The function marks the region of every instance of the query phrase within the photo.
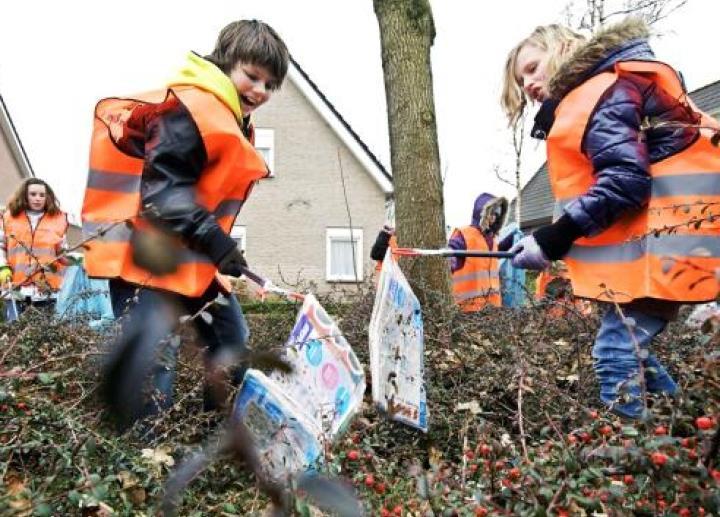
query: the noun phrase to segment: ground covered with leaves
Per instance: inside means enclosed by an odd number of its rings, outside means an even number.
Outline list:
[[[643,424],[623,422],[600,407],[590,354],[598,315],[582,316],[571,307],[556,311],[541,305],[519,310],[490,309],[474,315],[455,314],[441,327],[426,326],[426,366],[430,431],[426,436],[377,414],[368,395],[361,412],[327,455],[322,471],[353,486],[368,515],[718,515],[720,511],[720,462],[718,454],[720,407],[720,339],[710,324],[704,333],[674,322],[656,343],[655,350],[683,386],[678,400],[650,399],[652,420]],[[151,425],[153,440],[143,439],[138,428],[119,435],[109,421],[97,397],[98,365],[108,338],[79,321],[58,321],[34,311],[17,323],[0,326],[0,515],[156,515],[166,480],[177,464],[204,445],[225,418],[222,413],[202,411],[202,363],[189,335],[178,368],[175,406]],[[247,469],[235,462],[220,460],[209,465],[182,493],[179,515],[263,515],[268,501]],[[269,349],[281,347],[292,326],[298,307],[288,302],[248,307],[254,349]],[[372,292],[358,293],[350,302],[320,301],[335,317],[364,364],[368,364],[367,327],[372,307]],[[315,512],[299,493],[293,508],[301,515]]]

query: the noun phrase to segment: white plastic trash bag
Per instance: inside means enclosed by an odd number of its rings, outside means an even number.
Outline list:
[[[423,323],[420,303],[388,248],[382,267],[369,328],[370,367],[372,383],[372,394],[374,403],[391,418],[426,432],[428,428],[428,417],[424,373],[424,362]]]
[[[292,473],[310,468],[319,460],[323,445],[334,440],[346,427],[361,405],[365,387],[365,378],[362,366],[337,326],[313,295],[306,295],[287,343],[285,357],[293,367],[293,372],[288,375],[275,371],[268,377],[255,370],[249,370],[235,404],[235,415],[241,415],[253,435],[261,456],[268,459],[268,472],[275,477],[281,476],[284,471]],[[273,429],[266,422],[292,421],[294,427],[281,433],[269,434],[263,429]],[[285,458],[284,469],[278,459],[279,451],[288,447],[287,443],[292,443],[293,453],[282,452],[281,456]],[[271,402],[260,404],[251,401],[259,399],[254,393],[264,393],[265,400],[272,395]],[[253,404],[257,407],[251,412],[249,408]]]
[[[236,399],[234,416],[242,419],[253,439],[262,461],[263,467],[273,479],[282,479],[285,474],[305,471],[318,463],[322,454],[321,431],[314,422],[305,417],[303,410],[295,403],[271,380],[261,372],[250,369],[245,375],[243,386]]]

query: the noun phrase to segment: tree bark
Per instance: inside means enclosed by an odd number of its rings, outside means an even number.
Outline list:
[[[395,192],[396,230],[400,246],[431,248],[444,247],[446,243],[442,181],[438,146],[430,55],[435,33],[433,18],[429,0],[373,0],[374,8],[379,23],[388,118],[392,169]],[[449,266],[446,260],[435,258],[416,258],[402,261],[402,266],[422,304],[432,298],[449,302]]]

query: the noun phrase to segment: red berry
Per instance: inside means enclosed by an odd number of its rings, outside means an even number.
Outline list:
[[[384,506],[381,510],[381,517],[389,517],[392,515],[390,511],[386,508]]]
[[[501,460],[499,460],[495,462],[495,468],[499,470],[505,468],[505,461]]]
[[[392,513],[396,516],[401,516],[402,514],[403,509],[401,505],[396,505],[393,509]]]
[[[381,494],[381,495],[385,493],[386,489],[386,484],[382,482],[379,482],[375,484],[375,489],[376,493]]]
[[[598,417],[598,411],[596,410],[591,410],[589,413],[590,418],[593,419],[597,419]]]
[[[591,441],[591,437],[589,433],[585,432],[584,432],[579,435],[580,440],[584,443],[588,443]]]
[[[664,454],[660,452],[653,452],[651,455],[651,460],[653,464],[657,466],[661,466],[665,464],[667,461],[667,456]]]
[[[628,474],[626,474],[623,478],[623,480],[624,484],[629,485],[635,484],[634,483],[635,481],[633,476]]]
[[[667,435],[667,431],[666,427],[662,426],[657,426],[654,431],[654,434],[657,436],[662,436]]]
[[[519,468],[515,467],[513,467],[508,473],[508,477],[512,480],[517,480],[521,477],[521,472]]]
[[[720,470],[714,469],[711,471],[711,475],[716,482],[720,483]]]
[[[352,461],[356,461],[358,460],[360,455],[359,452],[359,451],[352,449],[354,450],[350,450],[347,454],[347,458]]]
[[[688,452],[688,459],[692,460],[690,461],[695,461],[698,459],[698,455],[696,451],[694,449],[690,449]]]
[[[568,437],[568,442],[573,445],[577,443],[577,436],[573,434],[570,434]]]
[[[476,517],[484,517],[488,515],[488,510],[485,508],[481,506],[475,508],[474,513]]]
[[[697,427],[702,430],[706,430],[710,429],[714,426],[714,422],[712,418],[703,416],[704,417],[698,417],[695,422]]]
[[[468,459],[472,460],[474,457],[474,452],[471,450],[467,450],[465,453],[465,457]]]
[[[678,513],[679,516],[682,517],[689,517],[693,514],[692,513],[688,508],[681,508]]]
[[[599,429],[600,434],[604,436],[608,436],[612,434],[613,430],[611,426],[606,424]]]
[[[371,474],[367,474],[364,481],[365,485],[370,488],[371,487],[375,484],[374,476]]]
[[[492,450],[490,446],[486,444],[483,444],[479,446],[479,452],[483,457],[487,457],[491,454]]]
[[[685,448],[690,448],[694,446],[694,440],[691,438],[682,438],[680,444],[681,442],[681,446]]]
[[[23,402],[20,402],[16,404],[16,408],[23,411],[27,410],[27,404]]]

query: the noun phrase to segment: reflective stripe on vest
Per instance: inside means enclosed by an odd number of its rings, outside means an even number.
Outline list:
[[[718,293],[718,284],[713,273],[720,265],[720,212],[715,204],[720,203],[720,150],[712,145],[706,135],[702,135],[687,149],[649,166],[652,185],[650,199],[644,209],[623,215],[611,226],[596,236],[577,240],[564,260],[567,264],[574,292],[578,296],[626,302],[636,298],[649,297],[682,302],[714,300]],[[593,165],[580,148],[588,121],[600,98],[623,74],[642,74],[652,79],[657,86],[683,103],[686,96],[676,72],[666,64],[655,62],[631,61],[616,64],[614,71],[596,75],[568,94],[556,109],[556,118],[548,138],[548,166],[550,181],[556,201],[555,217],[585,193],[595,182]]]
[[[493,258],[471,257],[465,257],[464,266],[452,274],[453,296],[455,301],[465,313],[478,311],[487,305],[501,306],[499,270],[499,261]],[[462,235],[466,244],[466,249],[481,250],[488,250],[487,241],[480,230],[471,226],[457,229]]]
[[[141,95],[132,99],[109,98],[100,101],[96,107],[90,158],[90,168],[83,207],[83,231],[86,237],[93,236],[85,256],[85,265],[90,277],[121,278],[129,282],[167,290],[188,296],[198,296],[205,291],[215,276],[216,268],[204,254],[190,250],[178,240],[179,267],[175,272],[163,276],[154,275],[134,264],[132,257],[132,234],[149,224],[138,217],[141,201],[140,194],[143,160],[122,152],[115,143],[123,131],[123,125],[136,107],[150,103],[177,102],[189,111],[202,137],[208,159],[206,166],[195,186],[195,198],[197,203],[213,215],[222,229],[229,234],[238,213],[255,182],[267,175],[267,168],[261,156],[244,136],[232,111],[214,95],[199,88],[188,86],[182,86]],[[132,229],[123,221],[132,221]]]
[[[44,287],[53,290],[60,290],[64,268],[62,263],[55,261],[60,246],[67,231],[67,215],[61,212],[55,215],[44,214],[39,218],[36,228],[32,230],[28,216],[23,212],[14,217],[7,210],[3,215],[3,221],[5,236],[7,244],[7,256],[8,264],[13,272],[12,282],[16,285],[34,284],[42,291]],[[42,267],[52,263],[52,269]]]

